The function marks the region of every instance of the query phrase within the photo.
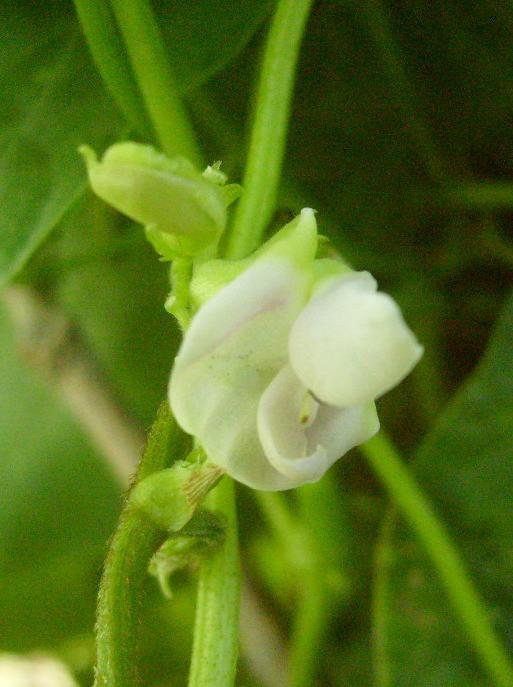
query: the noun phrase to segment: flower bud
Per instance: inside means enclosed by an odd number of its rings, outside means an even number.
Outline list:
[[[170,532],[177,532],[189,521],[207,493],[217,482],[223,474],[223,470],[217,466],[207,463],[199,464],[186,461],[177,461],[170,468],[154,473],[140,482],[133,490],[131,496],[131,504],[137,509],[142,511],[161,528]]]
[[[178,256],[191,256],[202,252],[218,240],[226,225],[226,203],[220,188],[210,177],[206,178],[185,158],[168,158],[151,147],[131,142],[116,143],[108,149],[100,162],[93,150],[87,146],[81,146],[80,151],[86,162],[91,187],[97,195],[115,208],[135,221],[145,225],[148,237],[158,251],[168,260]]]

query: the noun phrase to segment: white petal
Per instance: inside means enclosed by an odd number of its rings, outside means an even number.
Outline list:
[[[297,269],[284,257],[257,260],[250,268],[211,298],[199,311],[193,320],[177,357],[171,377],[169,393],[171,407],[180,425],[196,437],[207,453],[211,461],[223,467],[230,476],[254,488],[269,489],[287,489],[288,481],[269,464],[258,439],[256,424],[257,407],[260,396],[287,359],[287,344],[290,327],[306,301],[309,284],[308,272]]]
[[[324,402],[339,407],[346,407],[362,404],[377,398],[401,381],[412,369],[422,355],[423,350],[404,321],[399,308],[393,299],[385,294],[376,292],[376,282],[369,273],[362,272],[343,277],[313,298],[300,314],[293,326],[289,341],[290,360],[294,370],[305,386]]]
[[[332,464],[353,447],[366,441],[378,431],[379,423],[374,405],[358,406],[342,409],[329,406],[325,404],[317,404],[316,413],[312,422],[303,415],[308,391],[295,374],[290,366],[285,365],[263,394],[258,408],[258,425],[259,435],[266,454],[272,464],[278,471],[289,479],[289,487],[319,480]]]

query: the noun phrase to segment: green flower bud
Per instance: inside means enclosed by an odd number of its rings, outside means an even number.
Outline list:
[[[132,506],[143,512],[161,528],[170,532],[176,532],[182,529],[191,518],[207,493],[218,481],[223,474],[223,470],[218,466],[208,463],[194,463],[187,461],[177,461],[170,468],[154,473],[140,482],[131,493],[131,502]]]
[[[226,225],[226,202],[220,185],[224,177],[222,173],[202,175],[188,160],[179,157],[170,159],[150,146],[130,142],[116,143],[107,150],[100,162],[91,147],[83,146],[79,149],[85,160],[92,189],[102,199],[127,216],[145,226],[147,237],[166,260],[181,256],[192,256],[203,252],[218,240]]]

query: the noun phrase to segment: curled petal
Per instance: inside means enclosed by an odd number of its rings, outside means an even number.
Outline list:
[[[404,321],[400,309],[392,298],[376,291],[376,282],[368,272],[361,272],[342,277],[315,296],[299,315],[291,331],[289,347],[291,365],[303,384],[323,402],[340,407],[355,406],[374,400],[401,381],[412,369],[422,355],[423,350]]]
[[[373,403],[349,408],[337,408],[315,401],[289,365],[285,365],[263,394],[258,407],[258,433],[265,452],[272,465],[289,480],[289,487],[319,480],[332,464],[353,447],[366,441],[378,431],[379,423]]]
[[[283,489],[288,487],[287,479],[271,466],[263,451],[257,434],[256,417],[258,402],[263,392],[287,359],[287,344],[290,327],[306,301],[310,280],[309,273],[297,268],[285,258],[271,257],[257,261],[242,274],[216,294],[199,310],[187,332],[172,372],[169,391],[170,404],[177,420],[184,430],[195,436],[213,462],[221,467],[232,477],[254,488],[267,489]]]

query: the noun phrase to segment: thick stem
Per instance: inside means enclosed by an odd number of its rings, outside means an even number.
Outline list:
[[[390,441],[380,434],[361,447],[374,470],[390,493],[391,497],[417,536],[438,573],[449,600],[464,626],[468,638],[486,670],[497,687],[513,687],[513,666],[507,653],[493,628],[487,609],[468,574],[464,564],[448,533],[410,473],[399,457]]]
[[[148,565],[151,556],[165,536],[151,521],[132,508],[129,495],[126,502],[115,534],[111,544],[103,575],[98,599],[96,632],[97,640],[97,662],[95,687],[141,687],[142,683],[138,672],[137,661],[137,623]],[[182,433],[171,416],[166,402],[162,404],[149,436],[147,446],[143,454],[136,477],[136,483],[155,471],[165,468],[168,464],[168,456],[172,453],[175,457],[183,455],[186,448],[181,446]]]
[[[228,687],[234,684],[238,650],[239,610],[239,594],[240,580],[238,560],[238,551],[237,528],[233,481],[225,477],[206,499],[205,506],[225,516],[227,524],[225,542],[216,553],[202,563],[199,583],[192,658],[188,687]]]
[[[133,70],[149,116],[155,129],[160,143],[165,152],[171,155],[184,155],[196,164],[200,164],[201,158],[193,131],[182,103],[178,95],[172,72],[169,65],[163,40],[157,23],[151,8],[146,0],[110,0],[124,40]]]
[[[237,209],[233,230],[227,247],[227,257],[235,259],[244,257],[257,247],[261,240],[266,226],[273,212],[281,171],[291,102],[300,43],[313,0],[279,0],[268,36],[258,88],[255,113],[243,185],[245,190]]]

